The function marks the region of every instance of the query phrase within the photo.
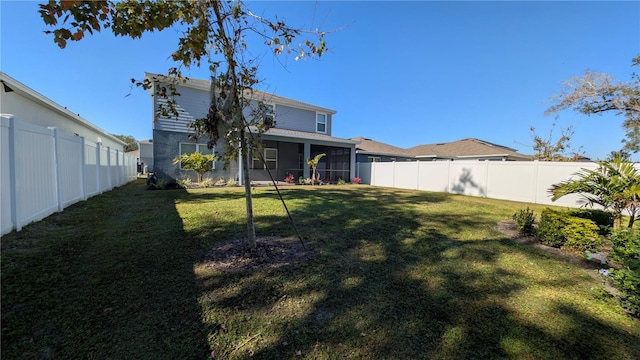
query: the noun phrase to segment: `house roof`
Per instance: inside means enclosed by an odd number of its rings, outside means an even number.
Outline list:
[[[418,158],[455,158],[462,159],[467,158],[490,157],[496,157],[507,158],[513,160],[532,160],[531,156],[518,153],[517,150],[504,146],[473,138],[467,138],[452,142],[419,145],[406,150]]]
[[[310,140],[323,141],[335,143],[349,144],[351,145],[356,144],[359,142],[352,139],[347,139],[335,137],[324,134],[313,133],[276,128],[272,128],[267,131],[263,134],[266,135],[277,136],[282,137],[300,139],[306,139]],[[256,128],[252,126],[251,128],[252,132],[256,130]]]
[[[249,94],[248,97],[258,99],[267,103],[271,103],[288,106],[296,108],[332,114],[336,114],[337,111],[292,99],[273,94],[258,90],[253,90],[252,94]],[[184,86],[206,91],[210,91],[211,86],[211,82],[207,80],[196,79],[190,78],[186,78],[186,81],[176,84],[180,86]],[[165,79],[172,81],[176,79],[166,75],[150,73],[145,73],[146,78],[152,81],[161,81]]]
[[[361,137],[355,137],[350,139],[360,143],[356,146],[356,153],[363,154],[387,155],[391,156],[410,157],[414,157],[414,155],[406,150],[401,148],[367,138]]]
[[[64,107],[60,105],[22,83],[1,71],[0,72],[0,82],[5,87],[5,91],[13,91],[20,95],[57,113],[73,122],[91,130],[115,142],[125,145],[127,144],[125,142],[108,133],[102,129]]]

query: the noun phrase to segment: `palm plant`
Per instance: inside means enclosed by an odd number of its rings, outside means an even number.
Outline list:
[[[575,174],[576,178],[568,180],[552,185],[549,191],[552,195],[552,202],[567,194],[578,194],[587,201],[587,205],[592,206],[596,204],[601,206],[606,210],[612,211],[614,215],[614,228],[621,228],[622,214],[626,209],[630,217],[628,227],[632,227],[640,207],[640,175],[631,162],[625,161],[620,155],[608,160],[598,161],[598,168],[594,170],[585,169]]]
[[[186,153],[176,157],[173,161],[174,164],[181,164],[182,169],[189,170],[194,170],[197,174],[197,179],[198,183],[201,183],[203,178],[204,173],[211,171],[213,168],[213,161],[215,160],[215,156],[211,154],[203,154],[199,152],[195,152],[193,153]]]
[[[312,159],[307,159],[307,164],[311,166],[312,168],[312,184],[313,184],[317,181],[316,178],[316,170],[319,163],[320,159],[326,155],[325,153],[321,153],[317,155]]]

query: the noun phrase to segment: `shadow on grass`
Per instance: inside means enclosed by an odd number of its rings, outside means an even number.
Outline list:
[[[499,263],[504,252],[530,251],[501,238],[465,241],[444,234],[470,228],[495,227],[495,222],[482,214],[448,215],[429,218],[411,207],[417,203],[439,203],[450,198],[445,194],[404,192],[387,193],[370,188],[354,191],[346,190],[288,189],[283,192],[300,228],[311,246],[322,249],[315,262],[267,274],[257,273],[247,276],[213,272],[200,278],[205,299],[202,311],[219,315],[214,322],[227,330],[213,333],[212,348],[224,357],[291,358],[302,355],[308,358],[535,358],[633,358],[639,355],[638,337],[598,320],[568,304],[548,302],[569,309],[561,327],[571,323],[570,330],[555,332],[546,319],[540,319],[544,326],[519,316],[517,295],[528,286],[566,287],[573,285],[551,279],[546,283],[531,284],[532,279]],[[256,214],[258,232],[266,234],[292,235],[284,216],[263,216]],[[270,325],[258,330],[248,318],[257,317]],[[254,195],[257,202],[276,196],[265,190]],[[602,345],[594,353],[593,344]]]
[[[438,206],[451,200],[452,195],[358,187],[301,187],[282,191],[307,244],[320,253],[314,260],[292,267],[244,275],[204,270],[195,276],[202,253],[217,242],[244,235],[243,196],[241,189],[217,189],[213,191],[146,191],[139,181],[77,205],[2,239],[2,358],[207,358],[212,350],[218,358],[376,358],[640,358],[638,336],[597,319],[568,301],[541,299],[543,310],[531,310],[534,320],[522,316],[528,312],[519,310],[518,295],[532,285],[567,289],[572,283],[552,277],[537,285],[525,274],[503,264],[505,253],[522,254],[538,264],[547,260],[542,255],[498,237],[466,241],[455,235],[465,231],[495,227],[495,217],[469,210],[457,215],[424,211],[417,206]],[[255,212],[258,235],[294,235],[283,211]],[[280,208],[273,188],[257,188],[253,193],[256,208]],[[534,319],[547,314],[562,316],[556,329],[548,319]],[[202,207],[202,213],[180,213],[181,206]]]
[[[182,222],[175,209],[174,198],[184,196],[183,191],[146,191],[142,182],[138,181],[73,206],[40,222],[32,224],[20,232],[3,236],[2,247],[2,358],[129,358],[204,359],[209,353],[206,330],[201,320],[198,298],[199,293],[193,272],[193,261],[201,246],[182,231]]]

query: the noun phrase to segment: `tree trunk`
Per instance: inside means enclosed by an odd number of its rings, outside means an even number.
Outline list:
[[[246,208],[247,230],[249,246],[252,253],[256,252],[256,240],[252,206],[252,194],[249,171],[248,158],[248,148],[245,137],[244,131],[241,131],[240,138],[241,155],[240,160],[243,171],[243,180],[245,191]]]

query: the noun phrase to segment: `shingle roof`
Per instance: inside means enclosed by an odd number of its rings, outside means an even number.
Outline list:
[[[467,157],[506,157],[513,160],[531,160],[531,156],[518,153],[517,150],[504,146],[473,138],[464,139],[452,142],[420,145],[410,148],[406,150],[417,157],[433,156],[442,157],[462,158]]]
[[[367,153],[384,155],[397,156],[413,157],[413,154],[404,149],[370,139],[362,137],[355,137],[350,139],[352,140],[361,142],[356,146],[356,150],[361,153]]]

